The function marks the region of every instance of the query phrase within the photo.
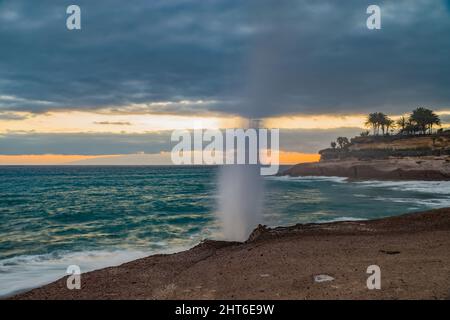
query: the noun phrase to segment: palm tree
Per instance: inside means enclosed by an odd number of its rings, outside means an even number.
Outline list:
[[[384,123],[386,127],[386,134],[389,134],[389,130],[395,126],[395,121],[386,116],[385,121],[384,119]]]
[[[400,131],[400,132],[404,132],[407,124],[407,119],[403,116],[401,116],[396,122],[397,125],[401,128]]]
[[[441,124],[441,122],[439,116],[432,111],[430,116],[430,120],[429,125],[431,135],[433,132],[433,125],[437,125],[440,126]]]
[[[419,130],[423,133],[427,132],[426,131],[428,121],[427,117],[428,119],[427,109],[423,108],[424,107],[420,107],[413,110],[413,111],[409,118],[412,123],[416,125]]]
[[[385,129],[388,117],[383,113],[381,112],[377,112],[376,115],[378,127],[381,127],[383,136],[385,133]]]
[[[424,135],[427,131],[432,134],[432,129],[433,125],[440,125],[440,120],[438,115],[434,113],[435,112],[431,110],[423,107],[419,107],[414,110],[413,111],[409,118],[411,122],[417,126],[418,131],[421,131]]]
[[[378,117],[377,113],[370,113],[367,118],[366,123],[365,121],[365,126],[370,127],[372,127],[373,131],[373,134],[376,135],[376,130],[378,130]]]
[[[410,135],[414,134],[419,131],[421,131],[420,130],[417,124],[416,124],[410,119],[409,118],[406,124],[405,129],[405,130],[409,136]]]

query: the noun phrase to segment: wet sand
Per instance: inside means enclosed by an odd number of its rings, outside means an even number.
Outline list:
[[[117,266],[82,274],[80,290],[67,290],[65,277],[51,284],[12,297],[12,299],[450,299],[450,208],[441,209],[377,220],[300,225],[270,229],[259,226],[245,243],[206,241],[187,251],[168,255],[154,255]],[[381,269],[381,290],[369,290],[365,284],[369,275],[366,271],[369,265],[378,265]],[[335,280],[319,283],[314,281],[314,275],[327,274]]]

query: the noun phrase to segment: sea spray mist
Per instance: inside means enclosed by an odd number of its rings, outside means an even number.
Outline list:
[[[261,166],[258,164],[237,164],[222,166],[219,176],[219,218],[221,222],[225,239],[235,241],[245,241],[251,232],[262,220],[263,192],[263,180],[261,176]],[[249,128],[259,129],[260,121],[255,119],[250,119],[248,123]],[[246,161],[250,157],[246,148]],[[258,151],[259,144],[256,142]],[[259,159],[259,151],[257,156]]]
[[[260,167],[257,165],[229,165],[221,167],[219,178],[219,209],[218,214],[223,229],[223,233],[226,240],[239,241],[245,241],[251,232],[262,220],[263,190],[263,180],[260,174]]]

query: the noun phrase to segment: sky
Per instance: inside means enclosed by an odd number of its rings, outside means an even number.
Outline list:
[[[173,129],[191,129],[199,124],[205,128],[238,128],[249,118],[262,119],[265,126],[280,129],[281,160],[285,163],[318,160],[317,153],[338,136],[352,137],[363,131],[366,114],[375,111],[384,112],[396,118],[420,106],[431,108],[441,116],[444,126],[448,126],[450,121],[450,0],[345,1],[271,0],[176,0],[92,1],[0,0],[0,164],[54,164],[77,163],[171,163],[168,156],[173,146],[169,138]],[[81,9],[81,30],[66,29],[66,7],[76,3]],[[369,30],[366,26],[367,8],[372,3],[381,7],[381,30]]]

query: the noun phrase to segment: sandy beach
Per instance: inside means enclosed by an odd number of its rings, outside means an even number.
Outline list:
[[[67,290],[66,278],[15,296],[11,299],[450,299],[450,207],[430,211],[368,221],[354,221],[317,224],[308,224],[270,229],[261,226],[254,231],[247,242],[242,243],[207,240],[187,251],[166,255],[154,255],[117,266],[82,274],[80,290]],[[369,290],[366,285],[367,269],[371,265],[378,265],[381,270],[381,290]],[[315,275],[329,275],[335,280],[318,283],[314,280]]]

